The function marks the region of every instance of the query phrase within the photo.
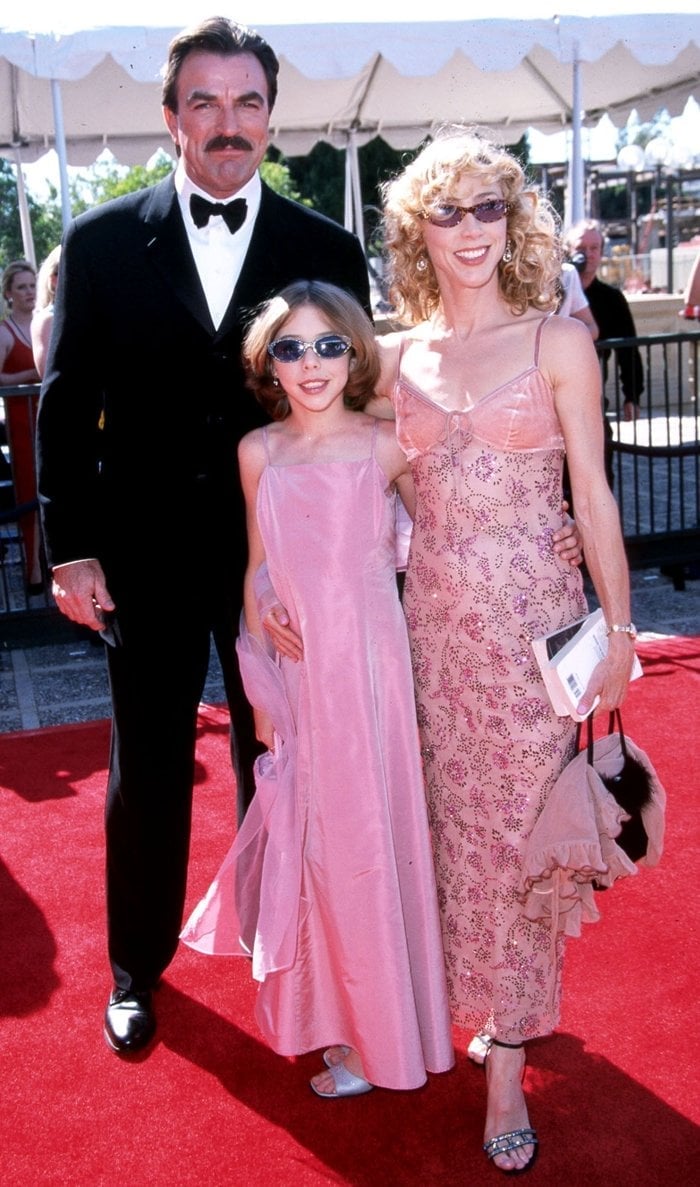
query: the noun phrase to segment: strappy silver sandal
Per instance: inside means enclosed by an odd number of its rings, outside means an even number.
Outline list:
[[[497,1167],[503,1174],[520,1174],[526,1172],[534,1165],[538,1151],[538,1138],[536,1132],[533,1128],[526,1126],[491,1138],[483,1144],[483,1149],[490,1160],[499,1155],[508,1153],[523,1146],[532,1145],[534,1149],[529,1161],[523,1166],[519,1166],[508,1169]],[[485,1055],[484,1061],[494,1046],[515,1049],[523,1048],[523,1043],[511,1044],[492,1038]]]

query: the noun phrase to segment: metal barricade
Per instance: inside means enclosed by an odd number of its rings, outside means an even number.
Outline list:
[[[605,395],[608,402],[607,417],[612,430],[614,489],[619,507],[629,564],[632,569],[659,567],[672,578],[676,589],[683,589],[688,573],[696,570],[700,560],[700,409],[698,405],[700,329],[676,334],[666,334],[630,339],[612,339],[596,343],[599,350],[611,349]],[[624,401],[618,364],[621,352],[639,349],[644,369],[644,386],[637,420],[624,421]]]
[[[611,350],[605,394],[608,404],[606,415],[612,431],[614,484],[630,567],[634,569],[661,568],[671,576],[677,589],[682,589],[689,570],[700,565],[700,328],[681,333],[597,342],[599,351]],[[25,552],[22,540],[22,517],[37,510],[35,499],[18,505],[8,465],[9,449],[3,442],[4,468],[0,461],[0,619],[20,615],[46,614],[53,605],[45,573],[44,589],[40,595],[29,595]],[[621,385],[618,358],[620,351],[637,348],[641,353],[645,378],[638,419],[624,421],[624,396]],[[0,395],[6,409],[10,400],[21,401],[33,411],[39,385],[2,388]]]

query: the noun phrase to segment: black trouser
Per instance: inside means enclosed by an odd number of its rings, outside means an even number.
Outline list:
[[[255,741],[252,714],[243,693],[233,644],[238,624],[235,606],[213,616],[194,603],[166,610],[134,603],[135,599],[117,595],[117,645],[106,647],[114,714],[106,811],[108,941],[115,982],[121,988],[147,989],[153,986],[174,956],[181,927],[186,888],[198,708],[206,676],[212,634],[219,654],[232,718],[232,753],[239,783],[239,806],[247,806],[252,795],[252,763],[261,746]],[[231,832],[235,822],[232,802]]]

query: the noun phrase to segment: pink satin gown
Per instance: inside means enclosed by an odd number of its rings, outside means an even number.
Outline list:
[[[395,498],[374,456],[374,430],[368,436],[368,455],[357,460],[308,465],[276,465],[270,456],[259,485],[258,514],[271,581],[304,642],[304,662],[282,661],[282,673],[296,728],[293,787],[295,819],[281,826],[290,845],[299,847],[300,889],[291,965],[264,975],[256,1002],[256,1018],[269,1044],[280,1054],[293,1055],[344,1043],[360,1051],[366,1076],[374,1085],[409,1090],[424,1084],[427,1072],[446,1071],[453,1063],[451,1028],[406,626],[398,596],[395,575]],[[216,890],[185,930],[186,943],[218,951],[211,919],[227,910]],[[258,931],[272,927],[278,904],[272,878],[261,886]],[[284,852],[283,838],[275,836],[276,854]]]

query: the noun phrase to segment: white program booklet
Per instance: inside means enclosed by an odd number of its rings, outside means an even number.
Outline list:
[[[607,628],[602,609],[598,610],[565,627],[533,641],[532,646],[537,660],[555,713],[560,716],[569,716],[578,721],[585,719],[576,712],[576,707],[584,692],[594,669],[607,653],[608,647]],[[640,661],[635,657],[631,679],[635,679],[643,675]]]

